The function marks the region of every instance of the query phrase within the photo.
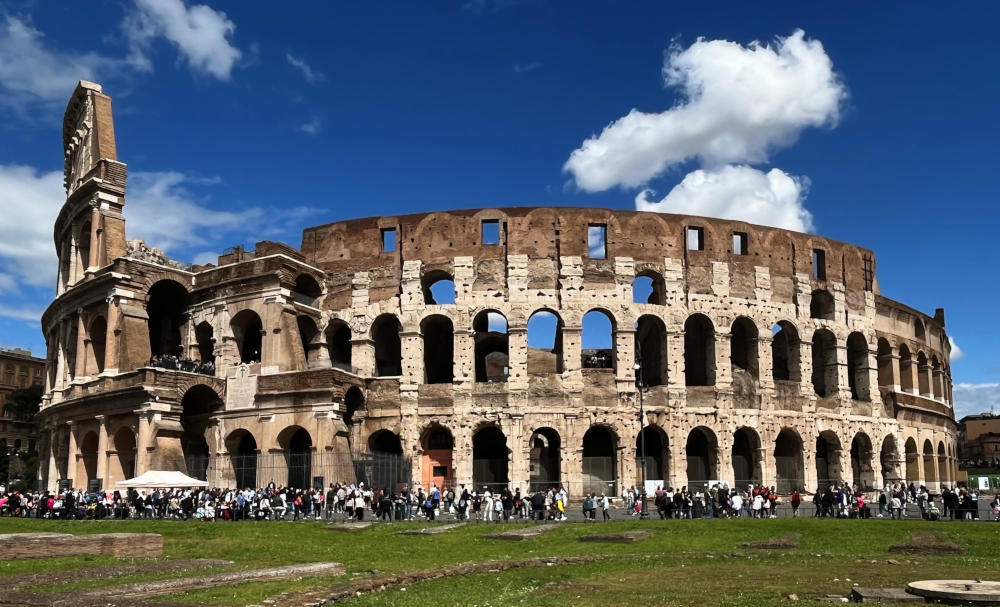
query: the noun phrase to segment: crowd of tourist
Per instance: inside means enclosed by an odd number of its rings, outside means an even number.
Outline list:
[[[171,355],[159,355],[151,358],[147,366],[170,370],[176,370],[214,376],[216,371],[214,362],[210,360],[203,362]]]
[[[56,493],[8,491],[0,485],[0,516],[70,519],[166,519],[219,521],[276,520],[415,520],[441,520],[496,522],[536,520],[566,521],[570,512],[570,497],[562,486],[528,493],[503,487],[476,491],[463,485],[445,490],[433,485],[428,492],[419,487],[412,491],[405,487],[395,492],[361,483],[335,483],[325,490],[278,487],[273,484],[259,489],[137,489],[90,492],[71,490]],[[787,501],[793,517],[810,515],[800,512],[807,498],[796,490],[782,497],[773,487],[751,484],[740,490],[720,483],[705,491],[658,487],[650,496],[633,486],[622,493],[620,500],[594,492],[583,495],[575,505],[585,521],[596,521],[598,509],[602,520],[611,520],[619,509],[631,517],[670,519],[718,518],[776,518],[779,506]],[[979,492],[968,488],[945,489],[939,494],[931,494],[926,487],[896,483],[877,491],[860,491],[857,487],[836,484],[807,496],[814,509],[810,516],[840,518],[909,518],[965,520],[979,519]],[[1000,496],[994,496],[989,504],[991,518],[1000,522]]]

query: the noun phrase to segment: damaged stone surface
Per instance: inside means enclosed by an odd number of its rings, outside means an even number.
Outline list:
[[[76,535],[55,533],[16,533],[0,535],[0,545],[5,546],[0,552],[0,560],[8,560],[38,558],[57,556],[100,555],[119,557],[157,557],[162,555],[163,547],[163,538],[160,534],[138,533],[120,533]]]

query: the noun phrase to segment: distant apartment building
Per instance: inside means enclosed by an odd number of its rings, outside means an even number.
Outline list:
[[[983,461],[989,463],[1000,462],[1000,415],[989,413],[965,416],[959,422],[959,456],[961,460],[976,462]]]
[[[0,349],[0,442],[5,442],[9,449],[16,451],[31,451],[35,450],[36,429],[33,419],[15,415],[6,404],[12,392],[37,384],[41,386],[44,382],[45,359],[33,356],[29,350],[15,348],[13,349]]]

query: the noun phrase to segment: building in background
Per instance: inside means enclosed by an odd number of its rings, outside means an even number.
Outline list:
[[[959,457],[963,465],[972,467],[981,466],[1000,466],[1000,416],[992,413],[981,413],[981,414],[965,416],[958,423],[958,434],[959,440],[958,447]]]
[[[45,359],[33,356],[29,350],[15,348],[11,349],[0,349],[0,442],[5,442],[9,450],[13,452],[34,451],[36,438],[35,424],[32,416],[20,414],[8,406],[8,399],[13,392],[31,387],[31,385],[44,385]]]

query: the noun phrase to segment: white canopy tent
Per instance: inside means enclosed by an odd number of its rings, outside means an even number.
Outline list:
[[[199,480],[188,476],[178,471],[161,471],[151,470],[137,477],[116,483],[116,487],[127,488],[175,488],[208,487],[207,481]]]

